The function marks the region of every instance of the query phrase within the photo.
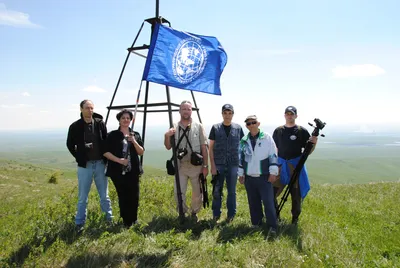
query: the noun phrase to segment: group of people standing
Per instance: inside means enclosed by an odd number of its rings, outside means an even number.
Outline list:
[[[244,185],[247,193],[251,222],[253,226],[260,226],[263,222],[264,214],[271,233],[275,233],[277,228],[276,199],[290,179],[293,172],[307,143],[311,142],[314,150],[318,138],[310,135],[306,129],[295,124],[297,109],[291,105],[285,109],[285,125],[276,128],[272,136],[259,128],[260,123],[256,115],[248,115],[244,121],[249,133],[245,135],[240,124],[232,122],[234,107],[226,103],[222,108],[222,122],[212,126],[207,140],[204,126],[192,119],[192,105],[190,101],[183,101],[179,107],[180,120],[164,134],[164,144],[167,150],[174,149],[178,158],[176,170],[179,176],[183,212],[197,222],[197,215],[201,208],[203,196],[200,187],[199,175],[203,174],[205,178],[210,170],[213,178],[212,204],[213,220],[217,222],[221,219],[221,209],[224,183],[227,187],[227,211],[226,222],[234,221],[236,213],[236,189],[237,181]],[[89,192],[93,176],[99,194],[101,207],[108,221],[112,221],[111,203],[108,194],[107,175],[113,181],[118,195],[121,218],[127,228],[137,222],[137,214],[139,202],[139,176],[143,171],[138,157],[144,153],[144,147],[140,135],[129,127],[133,117],[132,111],[123,110],[116,115],[121,127],[108,133],[101,116],[93,112],[94,106],[90,100],[85,100],[81,102],[81,118],[70,126],[67,141],[67,147],[78,163],[78,203],[75,221],[78,229],[82,229],[86,219],[86,210]],[[310,188],[306,171],[304,167],[299,178],[290,191],[292,199],[292,223],[297,224],[301,209],[301,203]],[[191,208],[187,206],[186,197],[187,185],[190,180],[192,188]],[[193,163],[194,152],[201,157],[203,161]],[[177,186],[175,181],[174,186],[175,198],[178,204]]]

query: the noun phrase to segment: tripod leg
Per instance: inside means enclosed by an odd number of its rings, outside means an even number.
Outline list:
[[[292,188],[293,188],[294,184],[298,181],[298,179],[300,172],[301,169],[294,168],[293,172],[293,174],[291,169],[290,172],[291,174],[289,183],[286,188],[280,202],[278,206],[277,213],[278,218],[284,205],[287,200]]]
[[[283,188],[282,189],[279,187],[273,187],[274,193],[274,205],[275,207],[278,220],[280,219],[278,211],[279,210],[278,197],[281,192],[282,192]]]
[[[292,224],[297,224],[298,219],[301,212],[301,201],[300,188],[298,180],[297,180],[295,186],[294,184],[290,192],[291,194],[292,207],[291,211],[292,215]]]

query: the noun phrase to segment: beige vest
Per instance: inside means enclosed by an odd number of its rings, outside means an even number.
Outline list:
[[[192,121],[190,128],[186,133],[190,141],[192,147],[195,152],[201,153],[201,144],[200,137],[201,127],[199,123]],[[192,152],[188,143],[187,144],[187,140],[184,136],[179,146],[179,148],[187,148],[188,152],[188,154],[180,161],[190,161],[190,156]],[[174,124],[174,128],[176,129],[175,136],[175,144],[177,145],[179,139],[183,134],[184,129],[182,125],[175,123]]]

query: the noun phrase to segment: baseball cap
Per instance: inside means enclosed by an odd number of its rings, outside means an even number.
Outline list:
[[[230,104],[226,104],[222,106],[222,112],[226,111],[224,110],[229,110],[233,112],[234,112],[234,109],[232,105]]]
[[[247,122],[249,120],[257,120],[257,116],[255,115],[250,115],[248,116],[247,116],[245,121],[243,122]]]
[[[285,113],[291,112],[292,113],[295,115],[297,115],[297,109],[293,106],[289,106],[285,109]]]

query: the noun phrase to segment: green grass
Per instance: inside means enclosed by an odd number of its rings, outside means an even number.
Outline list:
[[[379,181],[400,181],[400,171],[397,164],[400,163],[400,147],[363,147],[359,148],[351,147],[346,147],[324,148],[322,143],[321,148],[317,148],[314,153],[310,155],[306,163],[310,176],[310,180],[314,183],[322,184],[327,183],[334,184],[365,183]],[[11,159],[19,162],[23,162],[53,168],[60,168],[64,170],[75,170],[76,164],[69,152],[66,149],[57,151],[30,151],[0,152],[0,159],[6,160]],[[171,157],[171,152],[164,149],[150,149],[145,152],[144,162],[146,166],[165,170],[165,161]]]
[[[245,189],[242,185],[238,185],[238,215],[232,223],[213,223],[210,208],[201,210],[198,223],[187,221],[181,226],[178,221],[173,198],[173,178],[166,176],[164,171],[146,167],[146,173],[141,180],[141,193],[139,213],[140,224],[130,229],[125,229],[119,223],[109,227],[101,215],[97,194],[93,186],[89,199],[88,218],[85,231],[79,236],[74,231],[74,218],[77,193],[75,171],[69,170],[63,171],[5,160],[0,162],[0,200],[0,267],[7,267],[222,267],[400,267],[400,214],[398,213],[400,196],[400,183],[394,182],[346,185],[312,184],[312,188],[304,203],[301,219],[297,227],[288,224],[290,201],[285,205],[278,238],[274,240],[268,237],[265,227],[258,229],[251,229]],[[119,214],[115,189],[110,182],[110,194],[117,223]],[[48,178],[57,171],[59,175],[58,184],[48,183]]]

